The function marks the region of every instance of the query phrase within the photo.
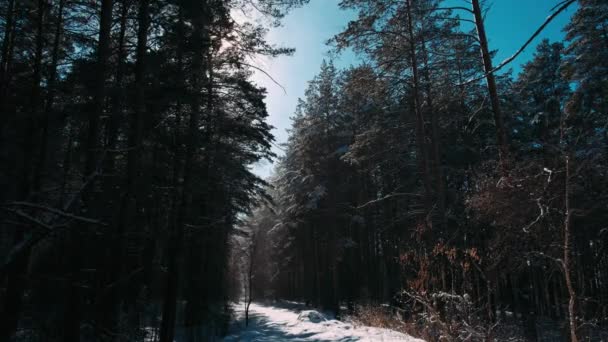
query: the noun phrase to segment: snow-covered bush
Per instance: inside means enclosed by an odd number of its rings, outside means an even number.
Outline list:
[[[298,316],[298,321],[304,322],[319,323],[325,321],[327,321],[327,318],[321,313],[317,311],[313,310],[306,310],[301,312]]]

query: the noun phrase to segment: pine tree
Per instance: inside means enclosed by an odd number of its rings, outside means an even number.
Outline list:
[[[580,1],[580,5],[569,24],[565,27],[566,37],[569,43],[566,49],[568,56],[565,62],[565,68],[570,80],[576,83],[577,88],[574,97],[569,105],[572,109],[572,115],[579,115],[589,116],[591,120],[596,120],[597,116],[607,111],[608,73],[602,62],[608,57],[608,25],[607,4],[603,1],[596,0]]]

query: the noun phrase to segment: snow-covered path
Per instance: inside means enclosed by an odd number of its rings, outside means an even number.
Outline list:
[[[285,306],[281,307],[252,303],[250,309],[250,318],[249,327],[245,329],[244,318],[244,304],[234,306],[238,320],[232,326],[230,335],[226,337],[224,341],[337,341],[396,341],[419,342],[423,341],[401,333],[386,329],[358,326],[332,319],[328,319],[323,315],[315,311],[301,311],[295,306]]]

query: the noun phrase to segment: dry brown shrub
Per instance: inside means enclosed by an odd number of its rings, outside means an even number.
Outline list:
[[[354,324],[358,325],[389,329],[413,336],[415,337],[424,338],[424,337],[414,323],[407,322],[402,319],[400,314],[396,312],[394,308],[386,305],[379,305],[368,304],[357,306],[354,315],[350,317]]]

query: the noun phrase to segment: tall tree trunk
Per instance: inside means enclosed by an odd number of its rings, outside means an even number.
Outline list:
[[[115,90],[112,97],[112,111],[107,130],[107,149],[111,151],[115,150],[118,138],[119,130],[123,108],[124,95],[123,82],[125,71],[125,63],[126,55],[125,38],[127,26],[127,19],[132,0],[122,0],[119,34],[118,35],[118,47],[116,61]],[[110,173],[114,171],[116,159],[115,157],[116,153],[110,152],[105,164],[105,172]]]
[[[118,323],[117,319],[120,312],[120,305],[125,295],[126,284],[119,278],[130,273],[128,255],[127,256],[128,242],[125,238],[126,227],[130,226],[131,218],[135,215],[136,207],[135,201],[137,180],[139,175],[141,147],[141,121],[145,104],[145,86],[144,82],[145,72],[145,61],[149,24],[149,0],[141,0],[138,12],[138,20],[139,24],[137,40],[135,70],[135,111],[131,114],[129,131],[127,173],[125,188],[127,192],[121,197],[117,222],[111,234],[109,248],[111,252],[108,256],[110,261],[106,276],[97,296],[98,306],[98,324],[103,331],[114,331]],[[123,110],[122,91],[124,72],[126,20],[130,4],[130,0],[123,0],[121,10],[119,37],[119,46],[117,58],[116,83],[117,90],[112,99],[112,111],[108,127],[107,148],[114,149],[116,145],[120,120],[120,115]],[[113,172],[115,167],[115,159],[112,152],[104,164],[104,172]]]
[[[185,261],[189,278],[184,297],[187,304],[184,310],[184,323],[191,333],[196,334],[196,328],[200,326],[204,319],[205,313],[205,306],[208,305],[213,295],[208,291],[215,289],[213,284],[217,284],[221,280],[205,279],[194,275],[201,272],[201,263],[203,267],[202,273],[206,274],[211,267],[210,249],[206,247],[209,240],[213,240],[213,236],[196,234],[189,239],[188,244],[189,255]],[[197,172],[197,179],[204,180],[208,200],[214,198],[214,187],[218,187],[210,178],[217,151],[217,141],[210,141],[218,130],[218,116],[213,112],[214,100],[214,76],[212,62],[212,50],[209,50],[205,59],[207,70],[207,81],[205,86],[206,110],[210,115],[205,121],[205,129],[199,142],[200,146],[205,146],[206,154],[202,160],[203,166],[201,170]],[[212,210],[213,206],[209,206],[209,202],[204,200],[197,204],[197,215],[203,217],[210,217],[215,214]],[[219,241],[214,241],[219,245]]]
[[[8,89],[8,82],[9,78],[8,76],[11,57],[10,54],[12,50],[11,46],[14,39],[14,33],[15,29],[14,25],[15,7],[15,0],[8,0],[7,15],[5,23],[5,27],[0,58],[0,112],[2,117],[0,119],[0,133],[1,133],[6,119],[5,106],[6,96],[6,92]]]
[[[568,308],[569,320],[569,325],[571,342],[578,342],[575,307],[577,298],[576,293],[571,275],[572,271],[571,258],[572,253],[571,234],[571,229],[572,209],[570,206],[570,186],[571,168],[570,166],[571,158],[568,154],[565,159],[566,169],[565,194],[565,210],[564,233],[564,243],[563,248],[564,252],[563,259],[563,264],[565,280],[569,296]]]
[[[130,120],[129,146],[127,171],[128,173],[127,183],[128,201],[126,220],[133,220],[134,224],[128,224],[129,221],[124,221],[125,227],[137,227],[135,234],[141,236],[140,232],[145,225],[141,226],[134,223],[141,222],[140,217],[141,208],[145,205],[145,200],[150,192],[149,189],[142,189],[142,169],[141,167],[143,151],[143,137],[144,117],[146,109],[146,73],[147,63],[148,33],[150,22],[149,12],[150,0],[140,0],[138,19],[139,24],[137,36],[137,41],[135,71],[135,107]],[[131,262],[127,261],[129,256],[125,254],[123,262],[123,273],[131,272],[133,268],[139,267],[137,259]],[[131,320],[136,316],[132,314],[136,306],[135,299],[137,296],[134,295],[129,298],[128,304]],[[123,228],[123,233],[127,230]],[[138,249],[138,255],[141,253]]]
[[[68,119],[67,122],[67,140],[64,145],[65,149],[64,154],[62,162],[62,174],[60,186],[60,194],[58,204],[59,208],[64,208],[67,194],[67,189],[69,177],[72,161],[72,148],[74,136],[74,129],[71,123]]]
[[[128,166],[128,190],[131,197],[136,197],[137,193],[141,168],[141,160],[143,137],[143,122],[145,111],[145,88],[147,43],[149,22],[149,0],[140,0],[139,17],[139,25],[137,42],[135,72],[135,109],[132,114],[131,119],[129,139]]]
[[[184,226],[187,218],[192,198],[190,192],[191,180],[193,173],[194,159],[197,146],[200,111],[200,99],[197,94],[201,88],[200,78],[205,74],[202,57],[208,45],[208,38],[205,26],[207,22],[206,4],[200,4],[200,8],[195,10],[199,13],[195,13],[193,23],[194,28],[193,39],[194,46],[199,47],[194,51],[192,62],[191,86],[194,93],[191,98],[190,115],[188,127],[188,138],[186,144],[185,162],[181,190],[176,222],[169,243],[167,281],[165,291],[160,336],[159,342],[172,342],[175,334],[176,305],[179,283],[179,261],[182,247]],[[182,13],[184,9],[180,9],[180,18]],[[181,19],[179,26],[183,25]]]
[[[182,173],[182,158],[181,147],[182,145],[179,130],[181,123],[181,116],[182,106],[179,100],[176,107],[176,112],[175,133],[172,184],[174,193],[172,197],[172,204],[169,225],[170,228],[168,246],[168,255],[167,257],[169,265],[163,302],[161,327],[159,335],[160,337],[159,341],[167,341],[172,342],[172,336],[174,335],[175,313],[175,302],[177,295],[177,284],[174,284],[175,280],[170,279],[176,274],[177,266],[177,251],[173,249],[180,248],[181,242],[181,227],[178,226],[177,219],[177,215],[180,204],[181,185],[179,180]],[[177,59],[181,62],[181,57]]]
[[[40,106],[41,91],[40,87],[42,71],[43,29],[45,10],[45,0],[39,0],[36,21],[36,37],[33,74],[32,73],[31,104],[26,126],[23,136],[25,143],[21,168],[21,176],[19,188],[19,197],[26,201],[31,194],[30,178],[35,144],[36,128],[35,124]],[[26,275],[30,257],[31,249],[27,248],[19,260],[9,267],[6,272],[7,276],[6,300],[3,304],[0,326],[0,341],[8,341],[17,329],[23,305],[23,298],[26,288]],[[22,242],[25,237],[21,226],[17,227],[14,236],[14,244],[16,245]],[[8,23],[5,35],[5,41],[10,38]],[[9,8],[9,18],[12,18],[13,9]],[[4,69],[4,50],[2,64]],[[13,6],[12,0],[8,7]]]
[[[423,41],[421,46],[425,65],[424,73],[427,95],[427,104],[431,119],[431,138],[433,165],[434,163],[433,173],[435,180],[436,190],[437,210],[439,218],[440,226],[442,230],[446,228],[446,197],[445,182],[446,182],[442,163],[441,142],[438,114],[433,102],[434,96],[432,92],[432,88],[429,63],[429,57],[425,42]],[[444,233],[441,231],[440,236]]]
[[[256,251],[257,244],[256,237],[256,233],[253,233],[251,240],[251,244],[249,254],[249,260],[247,274],[247,281],[248,287],[247,292],[248,290],[247,298],[245,306],[245,325],[247,328],[249,321],[249,312],[250,306],[252,302],[252,297],[253,275],[254,263]]]
[[[106,95],[106,83],[108,64],[110,53],[110,46],[112,19],[113,0],[102,0],[101,5],[99,32],[99,37],[97,49],[96,82],[93,97],[92,109],[88,114],[88,130],[86,146],[87,149],[84,172],[85,177],[91,176],[96,170],[99,152],[98,148],[99,138],[99,123],[104,111]]]
[[[185,156],[186,161],[184,167],[182,189],[178,207],[177,220],[170,239],[170,246],[168,256],[168,262],[167,281],[166,285],[160,336],[159,342],[172,342],[174,337],[176,310],[177,292],[179,285],[179,262],[183,240],[183,231],[191,200],[189,189],[191,182],[194,153],[196,138],[198,127],[198,100],[193,100],[192,108],[189,121],[189,135]]]
[[[22,179],[21,190],[21,194],[29,194],[34,189],[31,184],[38,184],[34,179],[32,169],[34,169],[35,163],[34,151],[37,143],[35,138],[38,134],[38,122],[41,105],[42,56],[43,52],[43,29],[46,4],[44,0],[38,0],[38,10],[36,24],[36,28],[35,51],[33,65],[32,83],[31,88],[30,111],[27,118],[26,129],[23,135],[25,150],[24,149],[23,163],[21,175]]]
[[[472,9],[475,19],[475,23],[478,35],[486,79],[492,108],[494,115],[494,120],[496,128],[496,136],[502,173],[505,175],[508,170],[509,149],[508,147],[507,134],[503,114],[501,110],[500,102],[497,90],[496,82],[493,70],[491,55],[488,47],[488,43],[484,25],[482,11],[479,0],[471,0],[472,4]]]
[[[424,193],[425,221],[427,225],[432,211],[431,196],[431,183],[429,173],[429,164],[425,138],[424,119],[421,107],[421,102],[418,63],[416,49],[416,39],[413,27],[412,4],[412,0],[407,0],[407,26],[410,49],[409,54],[412,72],[413,105],[416,117],[416,138],[418,153],[417,157],[419,170],[423,179]]]
[[[96,76],[91,110],[88,113],[88,130],[85,145],[86,149],[83,173],[86,180],[92,178],[97,171],[97,166],[99,159],[99,123],[104,111],[106,95],[106,83],[108,63],[110,56],[110,45],[113,4],[113,0],[102,0],[101,4],[97,53]],[[67,306],[64,319],[65,326],[64,341],[76,342],[80,340],[80,326],[81,316],[80,289],[78,285],[81,265],[82,251],[80,244],[83,237],[78,231],[69,231],[68,236],[68,244],[69,248],[67,264],[68,268]],[[90,191],[84,191],[82,195],[83,207],[91,214],[93,205]],[[95,184],[91,184],[88,188],[94,188]]]
[[[9,47],[12,41],[13,34],[14,30],[14,20],[15,4],[15,0],[9,0],[7,6],[7,11],[5,23],[5,28],[3,38],[2,46],[2,50],[0,58],[0,81],[4,81],[4,77],[7,71],[7,63],[9,59],[8,55],[10,50]]]
[[[168,270],[163,301],[161,326],[159,334],[159,342],[173,342],[174,332],[177,290],[177,280],[173,279],[177,272],[177,250],[180,246],[182,232],[177,222],[177,215],[180,204],[180,195],[183,190],[180,188],[181,162],[181,150],[182,142],[180,130],[182,107],[181,102],[179,98],[176,107],[176,119],[174,129],[174,153],[172,178],[173,194],[172,205],[170,213],[169,227],[168,256],[169,270]],[[186,88],[183,82],[183,39],[179,40],[177,48],[177,79],[179,90],[184,91]],[[178,11],[177,37],[184,38],[184,20],[183,9],[181,6]]]
[[[65,0],[59,0],[57,15],[55,26],[55,31],[51,56],[50,74],[47,84],[47,93],[45,101],[45,109],[41,119],[41,137],[36,170],[35,175],[36,182],[34,186],[35,191],[40,189],[44,171],[46,166],[47,152],[49,118],[52,111],[56,92],[55,85],[57,78],[57,68],[59,60],[59,55],[63,29],[63,15]]]
[[[67,300],[66,300],[63,324],[63,341],[68,342],[80,342],[81,303],[81,291],[79,279],[81,264],[80,260],[82,251],[80,246],[81,238],[78,231],[73,231],[68,233],[67,242],[69,249],[67,257],[67,264],[68,274],[66,278],[67,281],[65,290]]]

